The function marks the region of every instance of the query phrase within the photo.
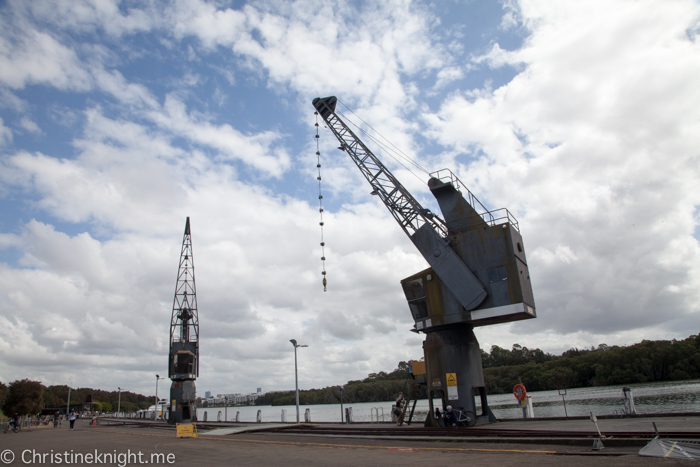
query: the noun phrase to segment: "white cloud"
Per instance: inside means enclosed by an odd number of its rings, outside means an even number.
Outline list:
[[[519,50],[504,50],[498,42],[484,55],[475,55],[469,44],[442,43],[437,19],[425,5],[406,1],[375,3],[260,1],[233,10],[212,2],[182,0],[127,9],[115,2],[8,2],[0,40],[1,138],[8,142],[25,117],[46,112],[58,125],[42,125],[48,145],[23,145],[0,156],[0,194],[16,213],[16,226],[0,233],[0,249],[21,259],[0,264],[0,324],[12,338],[0,342],[0,380],[40,376],[46,383],[62,383],[70,374],[78,386],[104,387],[113,383],[152,393],[152,372],[164,371],[173,288],[184,218],[191,215],[202,335],[202,373],[197,385],[220,392],[293,387],[291,337],[310,345],[299,357],[303,386],[323,387],[394,367],[399,360],[420,357],[422,337],[409,332],[412,322],[398,281],[425,267],[425,262],[375,197],[349,158],[342,155],[329,131],[321,131],[324,192],[336,207],[324,213],[329,292],[322,292],[314,146],[295,132],[295,117],[311,114],[310,98],[335,94],[407,154],[423,162],[439,142],[446,149],[429,160],[452,167],[489,207],[508,206],[519,218],[527,247],[540,319],[477,330],[483,346],[520,344],[557,352],[574,345],[631,343],[649,335],[659,338],[684,336],[697,320],[698,284],[697,204],[698,91],[697,6],[691,3],[506,4],[499,34],[521,25],[531,33]],[[501,89],[466,89],[468,76],[450,53],[473,57],[466,69],[516,65],[522,72]],[[425,186],[382,152],[376,152],[418,198],[434,204]],[[289,115],[284,119],[263,107],[269,99],[283,100]],[[259,118],[231,111],[261,103]],[[44,105],[36,90],[61,91]],[[444,97],[440,86],[464,89]],[[425,113],[423,122],[410,119],[418,111]],[[438,111],[424,110],[441,98]]]
[[[540,319],[516,326],[533,332],[544,325],[565,334],[584,330],[598,335],[622,333],[637,329],[636,336],[643,337],[642,329],[697,315],[700,244],[692,237],[698,221],[693,216],[700,199],[697,182],[700,172],[696,152],[700,139],[700,112],[694,104],[700,97],[696,76],[700,76],[700,55],[697,43],[689,41],[684,31],[699,18],[697,5],[691,2],[628,4],[544,5],[531,1],[521,3],[523,18],[532,30],[522,49],[504,54],[496,44],[487,57],[477,58],[493,65],[524,63],[526,68],[508,84],[496,90],[470,91],[451,96],[437,113],[424,116],[435,139],[473,158],[457,158],[464,181],[494,208],[504,205],[515,211],[524,232]],[[668,293],[669,287],[689,291],[682,295]]]
[[[91,80],[89,75],[81,66],[80,61],[75,52],[62,44],[49,34],[35,29],[22,21],[10,27],[6,17],[0,24],[7,31],[23,30],[21,34],[17,33],[16,37],[0,36],[0,83],[11,88],[21,88],[28,84],[47,84],[63,90],[88,90],[91,86]]]
[[[461,68],[457,67],[447,67],[441,69],[437,74],[437,81],[434,88],[438,89],[450,83],[463,77],[463,72]]]
[[[26,117],[25,117],[20,120],[20,126],[25,130],[30,133],[38,133],[38,134],[42,133],[41,129],[40,128],[35,122],[30,119]]]
[[[109,35],[119,37],[126,34],[151,30],[158,22],[159,14],[157,2],[141,2],[138,8],[126,8],[117,0],[76,0],[67,2],[59,1],[53,1],[31,2],[26,5],[17,1],[13,2],[12,6],[15,11],[29,10],[31,15],[39,20],[48,21],[55,24],[61,28],[81,32],[92,32],[96,30],[104,31]]]
[[[4,146],[3,145],[12,141],[12,133],[10,129],[6,127],[5,126],[3,121],[0,117],[0,147]]]

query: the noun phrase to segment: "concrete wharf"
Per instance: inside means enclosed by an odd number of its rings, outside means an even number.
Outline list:
[[[370,465],[393,466],[445,464],[454,465],[470,462],[501,467],[534,465],[560,467],[562,463],[572,466],[597,465],[633,466],[656,465],[688,465],[686,460],[645,458],[637,455],[640,448],[655,436],[652,422],[656,423],[662,438],[700,440],[700,414],[687,414],[680,416],[664,416],[598,420],[605,448],[599,451],[592,450],[593,442],[598,436],[595,425],[587,419],[559,419],[516,421],[505,421],[475,428],[455,429],[426,429],[419,425],[408,426],[360,424],[227,423],[213,422],[198,424],[198,438],[176,439],[174,427],[161,422],[125,419],[101,419],[98,426],[90,426],[88,420],[77,420],[74,432],[49,426],[0,435],[2,451],[12,450],[17,465],[24,463],[27,455],[70,452],[74,454],[142,452],[146,459],[152,454],[172,454],[174,462],[165,465],[269,465],[274,466],[315,465]],[[140,462],[129,462],[125,465],[140,465]]]

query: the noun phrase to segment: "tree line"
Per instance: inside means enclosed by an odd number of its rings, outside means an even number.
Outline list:
[[[529,391],[641,383],[647,382],[700,379],[700,334],[683,340],[659,341],[644,340],[640,343],[628,346],[609,346],[604,344],[588,349],[573,348],[557,356],[536,348],[532,350],[515,343],[510,350],[493,345],[489,352],[481,351],[485,385],[489,394],[510,393],[520,379]],[[407,392],[410,376],[407,362],[400,362],[397,368],[391,372],[372,373],[362,380],[350,381],[343,387],[343,403],[393,401],[399,392]],[[331,386],[320,389],[300,390],[300,405],[340,403],[340,386]],[[295,405],[295,391],[268,392],[257,399],[256,405]],[[421,386],[418,398],[427,398],[426,386]]]
[[[514,344],[511,350],[492,345],[490,352],[481,351],[484,370],[484,380],[489,394],[509,393],[520,378],[529,391],[550,390],[561,387],[570,388],[628,384],[661,381],[700,379],[700,334],[682,340],[660,341],[644,340],[640,343],[628,346],[609,346],[604,344],[588,349],[572,348],[558,356]],[[44,386],[40,382],[23,379],[5,385],[0,381],[0,397],[2,411],[6,414],[34,414],[46,407],[60,408],[67,406],[68,386]],[[342,388],[342,400],[347,403],[393,401],[399,392],[407,393],[411,379],[408,362],[401,361],[394,371],[373,373],[361,380],[348,381]],[[87,388],[79,388],[71,391],[71,404],[85,403],[88,395],[101,404],[95,409],[107,412],[117,410],[118,392]],[[300,403],[306,405],[339,403],[341,386],[330,386],[325,388],[300,391]],[[123,390],[121,394],[121,411],[133,412],[152,406],[153,398]],[[270,392],[260,395],[255,405],[295,405],[295,390]],[[421,386],[417,398],[427,398],[426,386]]]
[[[66,409],[68,402],[69,387],[65,385],[44,386],[41,382],[24,379],[14,381],[6,385],[0,381],[0,407],[4,415],[10,416],[16,413],[23,415],[36,414],[46,408]],[[106,412],[116,411],[120,403],[122,412],[135,412],[142,409],[148,409],[154,402],[154,398],[122,390],[120,399],[118,391],[107,391],[89,388],[77,388],[70,391],[70,404],[78,404],[85,403],[91,394],[94,404],[94,410]]]
[[[370,373],[365,379],[349,381],[342,387],[342,399],[343,403],[368,402],[377,402],[394,400],[400,392],[407,393],[411,379],[408,362],[401,361],[395,370],[388,372],[381,371],[377,373]],[[331,386],[320,389],[300,390],[299,396],[301,405],[329,404],[338,404],[341,400],[341,386]],[[260,396],[256,401],[256,405],[296,405],[295,390],[291,391],[281,391],[269,392]],[[420,386],[418,398],[427,398],[427,392],[425,386]]]
[[[700,335],[694,335],[682,340],[660,341],[644,340],[640,343],[628,346],[609,346],[601,343],[597,348],[585,349],[572,348],[559,356],[544,353],[538,349],[530,350],[515,344],[510,351],[493,345],[489,355],[482,351],[485,383],[489,393],[498,394],[510,392],[520,377],[528,390],[533,391],[556,389],[560,387],[571,388],[630,384],[661,381],[688,380],[700,378]]]

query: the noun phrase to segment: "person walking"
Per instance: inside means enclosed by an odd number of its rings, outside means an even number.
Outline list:
[[[76,419],[76,416],[75,411],[72,411],[69,416],[70,428],[71,432],[74,428],[74,424]]]

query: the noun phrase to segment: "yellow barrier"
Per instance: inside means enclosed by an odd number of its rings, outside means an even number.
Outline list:
[[[179,422],[176,426],[176,438],[187,438],[192,437],[196,438],[197,436],[196,428],[196,424],[192,423],[186,424],[179,424]]]

